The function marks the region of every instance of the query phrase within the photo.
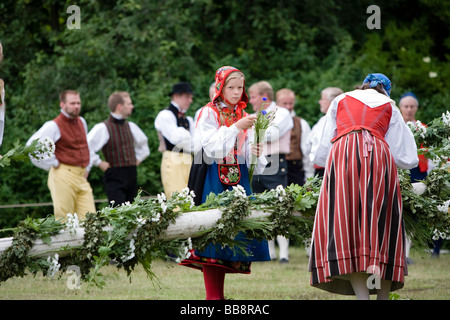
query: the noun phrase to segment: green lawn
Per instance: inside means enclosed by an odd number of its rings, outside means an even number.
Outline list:
[[[154,271],[158,278],[158,283],[151,281],[140,267],[134,271],[131,277],[131,283],[125,271],[110,266],[101,270],[105,276],[106,282],[105,288],[88,287],[86,283],[81,283],[80,289],[69,289],[67,285],[68,274],[62,274],[61,277],[47,278],[39,274],[35,278],[31,275],[21,278],[10,279],[0,285],[0,299],[13,299],[36,300],[44,299],[83,300],[108,299],[131,300],[204,300],[204,290],[202,273],[196,270],[179,266],[173,263],[163,262],[156,262],[154,266]],[[303,248],[297,247],[290,247],[291,259],[289,263],[281,265],[277,262],[271,262],[253,263],[251,275],[230,274],[226,276],[225,289],[225,296],[237,300],[307,300],[354,299],[354,297],[335,295],[309,286],[308,259]],[[438,300],[450,298],[450,254],[444,252],[439,259],[432,259],[429,254],[420,249],[412,250],[413,264],[409,266],[409,271],[404,288],[395,292],[402,298],[417,300]]]

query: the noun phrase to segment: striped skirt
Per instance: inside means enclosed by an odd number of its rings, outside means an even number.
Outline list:
[[[383,141],[370,135],[367,131],[356,131],[343,136],[333,144],[327,161],[323,183],[316,211],[312,240],[309,268],[311,275],[311,285],[335,293],[350,295],[354,294],[352,287],[346,275],[356,272],[366,272],[387,280],[392,280],[391,291],[402,288],[407,269],[404,247],[405,238],[404,225],[402,217],[402,200],[396,165],[387,144]],[[371,292],[376,293],[375,287]]]

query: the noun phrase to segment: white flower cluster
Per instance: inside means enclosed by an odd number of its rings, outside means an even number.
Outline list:
[[[75,212],[73,215],[70,213],[67,214],[67,219],[66,226],[70,233],[76,233],[76,229],[79,228],[79,220],[77,215]]]
[[[135,241],[133,237],[130,241],[128,251],[127,249],[127,254],[121,257],[121,259],[124,263],[125,262],[134,258],[135,254]]]
[[[415,123],[411,121],[407,122],[407,125],[412,129],[418,132],[419,135],[423,138],[425,138],[425,133],[426,135],[427,130],[426,126],[419,120],[418,119]]]
[[[179,195],[179,199],[180,198],[185,201],[188,201],[190,204],[190,208],[192,208],[195,204],[194,202],[195,194],[193,190],[190,191],[188,187],[187,187],[183,189]]]
[[[238,197],[246,198],[247,197],[246,192],[243,186],[239,185],[235,185],[237,186],[233,186],[232,188],[237,196]]]
[[[190,236],[187,240],[187,246],[186,244],[183,248],[183,251],[181,257],[177,257],[176,262],[179,263],[183,260],[186,259],[187,259],[191,256],[192,244],[192,242]]]
[[[55,150],[55,145],[54,141],[51,138],[47,137],[45,139],[41,140],[38,141],[37,146],[36,154],[36,158],[41,160],[54,154]]]
[[[439,240],[437,239],[441,238],[445,240],[450,240],[450,230],[446,230],[445,232],[435,229],[433,232],[432,240]]]
[[[278,185],[276,188],[276,191],[280,202],[282,202],[284,198],[283,198],[286,194],[286,192],[282,185]]]
[[[450,200],[445,201],[442,205],[438,205],[437,208],[440,212],[447,213],[448,213],[449,208],[450,204]]]
[[[447,240],[449,240],[450,238],[450,230],[448,230],[444,231],[435,229],[433,232],[433,236],[432,238],[433,240],[437,240],[440,238]],[[440,212],[447,213],[449,212],[450,200],[446,200],[442,205],[438,205],[437,208]]]
[[[167,209],[167,206],[166,201],[167,201],[166,197],[164,193],[160,193],[162,194],[158,194],[157,197],[158,202],[159,202],[162,209],[163,213],[165,213]],[[152,219],[152,221],[156,221],[154,220]]]
[[[450,126],[450,113],[447,109],[446,113],[442,113],[442,118],[445,125]]]
[[[47,261],[50,264],[48,269],[47,272],[47,276],[51,278],[55,275],[55,273],[59,271],[61,265],[60,264],[58,260],[59,260],[59,255],[55,253],[54,257],[52,257],[48,256]]]

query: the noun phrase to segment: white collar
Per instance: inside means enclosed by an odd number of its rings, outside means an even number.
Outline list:
[[[124,120],[123,116],[119,114],[116,114],[112,112],[109,114],[113,117],[118,120]]]
[[[177,108],[179,112],[181,112],[180,109],[179,105],[175,102],[174,102],[172,99],[170,103]]]

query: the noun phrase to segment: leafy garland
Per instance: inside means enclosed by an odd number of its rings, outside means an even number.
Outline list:
[[[36,238],[49,241],[51,236],[66,228],[75,233],[80,223],[75,215],[70,217],[68,222],[64,224],[50,216],[44,219],[32,219],[28,218],[19,224],[13,236],[13,244],[0,255],[0,282],[15,276],[24,276],[27,268],[34,274],[40,271],[50,276],[73,265],[79,266],[82,278],[92,285],[103,287],[105,282],[100,269],[113,261],[118,268],[124,268],[129,276],[137,264],[142,264],[150,279],[155,280],[156,276],[152,270],[152,262],[158,259],[172,257],[178,261],[188,258],[192,247],[201,250],[212,242],[244,252],[242,243],[237,243],[234,239],[237,232],[244,231],[259,239],[272,239],[281,234],[289,238],[308,239],[312,232],[313,220],[321,186],[321,180],[314,176],[303,186],[294,185],[247,196],[242,188],[238,186],[219,195],[210,195],[205,203],[197,207],[193,205],[194,194],[186,189],[167,200],[163,193],[158,195],[156,199],[143,199],[140,192],[134,202],[115,207],[107,207],[95,213],[89,213],[81,224],[85,230],[83,246],[71,250],[69,255],[65,257],[32,258],[28,254]],[[427,187],[422,195],[415,194],[407,170],[399,170],[404,210],[405,225],[407,233],[416,240],[426,244],[432,234],[436,237],[450,238],[450,216],[448,211],[450,194],[450,172],[448,168],[450,125],[450,115],[449,111],[440,118],[436,119],[425,129],[410,126],[418,144],[428,146],[419,150],[432,159],[436,166],[423,182]],[[177,239],[169,241],[161,240],[162,236],[169,225],[183,212],[207,210],[208,209],[219,208],[223,212],[215,227],[205,230],[193,239]],[[44,146],[35,144],[29,150],[19,145],[3,161],[8,164],[9,159],[23,159],[23,155],[31,151],[38,157],[36,150]],[[272,214],[267,218],[258,218],[246,219],[252,210],[263,210]],[[302,212],[301,217],[292,215],[293,212]],[[49,150],[49,146],[45,146],[44,150]]]
[[[238,186],[219,195],[210,195],[205,203],[197,207],[193,205],[193,193],[186,189],[179,193],[175,193],[168,201],[163,193],[158,195],[156,199],[143,199],[140,192],[134,203],[126,203],[120,206],[104,208],[95,213],[89,213],[81,224],[85,228],[83,247],[72,249],[68,257],[38,258],[27,257],[27,253],[36,238],[44,238],[57,233],[63,229],[75,230],[78,223],[77,219],[72,219],[64,225],[50,217],[46,219],[51,226],[52,232],[33,232],[25,237],[24,233],[34,230],[29,226],[30,218],[26,227],[19,227],[14,234],[15,243],[0,256],[1,282],[15,276],[24,276],[26,268],[33,268],[34,273],[40,270],[49,276],[74,264],[80,268],[82,279],[98,287],[103,287],[105,282],[100,269],[114,261],[117,268],[125,268],[129,277],[137,264],[142,264],[150,279],[158,280],[151,267],[153,260],[171,258],[180,261],[188,257],[192,248],[202,250],[211,242],[220,244],[247,254],[242,243],[237,242],[233,239],[237,233],[243,231],[258,239],[272,239],[279,234],[287,235],[310,236],[312,229],[312,214],[305,217],[293,217],[291,213],[299,208],[308,208],[313,211],[319,193],[320,183],[319,178],[313,178],[303,187],[292,185],[285,189],[279,188],[247,197],[242,187]],[[183,212],[207,210],[217,208],[223,212],[215,227],[199,233],[194,239],[177,239],[170,241],[160,240],[161,236],[170,224]],[[272,212],[269,218],[258,218],[246,219],[254,208]],[[10,268],[11,259],[8,252],[15,251],[21,247],[16,268]]]
[[[406,229],[410,237],[423,244],[428,244],[430,238],[437,239],[441,237],[444,239],[450,239],[450,211],[449,207],[450,201],[450,112],[448,110],[439,117],[430,122],[427,126],[418,121],[407,123],[413,133],[418,149],[418,153],[423,155],[432,161],[433,168],[422,182],[426,187],[423,192],[418,194],[414,192],[408,174],[405,170],[399,170],[399,173],[402,190],[402,196],[404,207],[404,213]]]

